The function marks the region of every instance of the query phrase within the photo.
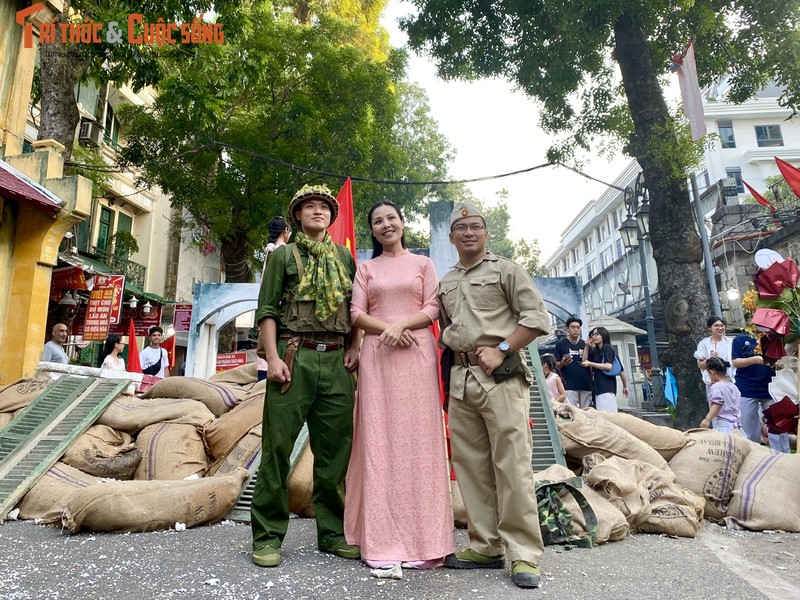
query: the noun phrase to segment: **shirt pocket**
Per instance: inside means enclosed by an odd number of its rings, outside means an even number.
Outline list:
[[[499,306],[506,303],[505,296],[500,285],[500,274],[493,274],[493,275],[474,278],[469,281],[469,290],[470,306],[474,309],[480,311],[485,311],[494,310]]]
[[[440,286],[439,297],[444,308],[446,315],[451,318],[455,311],[459,286],[458,282],[450,282],[446,283],[441,283]]]

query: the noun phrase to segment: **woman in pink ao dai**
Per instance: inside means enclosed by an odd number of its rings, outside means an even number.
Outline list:
[[[360,354],[352,452],[347,476],[344,526],[347,543],[360,545],[362,560],[375,570],[373,575],[402,577],[402,567],[429,568],[441,565],[444,556],[454,551],[452,513],[442,414],[439,397],[438,369],[435,341],[429,326],[439,317],[435,296],[438,282],[433,264],[427,257],[412,254],[406,249],[403,218],[398,207],[392,203],[382,202],[373,206],[368,215],[374,246],[373,258],[359,265],[355,279],[351,309],[352,323],[366,332]]]

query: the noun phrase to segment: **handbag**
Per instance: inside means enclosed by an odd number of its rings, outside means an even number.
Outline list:
[[[602,373],[607,376],[612,377],[616,377],[621,373],[623,369],[622,364],[612,347],[613,359],[611,363],[612,366],[610,370],[603,370],[597,369]]]

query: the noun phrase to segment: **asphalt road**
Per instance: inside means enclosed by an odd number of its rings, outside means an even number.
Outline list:
[[[250,526],[231,522],[181,531],[128,534],[65,534],[59,528],[39,526],[29,522],[11,522],[0,525],[0,600],[65,599],[142,600],[168,598],[221,598],[241,600],[293,599],[460,599],[467,600],[545,597],[600,600],[637,599],[756,599],[789,600],[800,599],[800,534],[729,531],[705,521],[697,539],[674,539],[651,534],[637,534],[622,542],[606,544],[591,550],[577,549],[565,551],[547,547],[543,563],[544,581],[539,590],[521,590],[511,583],[508,571],[405,571],[404,580],[379,580],[370,576],[369,569],[358,562],[316,552],[314,520],[293,519],[284,546],[284,562],[274,569],[261,569],[250,563]],[[457,546],[466,545],[466,532],[456,531]]]

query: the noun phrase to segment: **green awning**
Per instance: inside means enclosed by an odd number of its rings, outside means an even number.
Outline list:
[[[144,291],[136,285],[126,280],[125,287],[126,291],[130,292],[138,296],[142,296],[148,299],[163,305],[168,304],[173,304],[176,302],[154,293]]]

